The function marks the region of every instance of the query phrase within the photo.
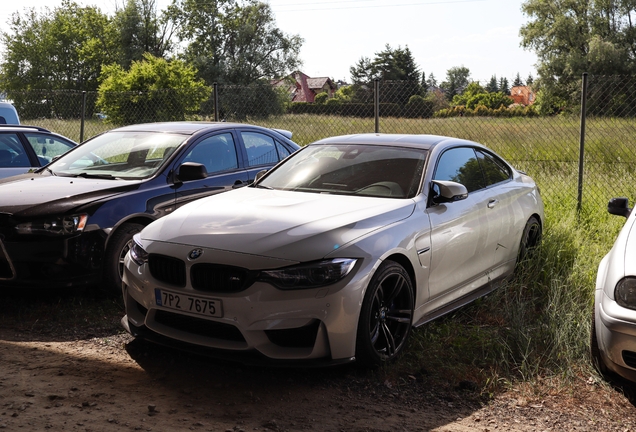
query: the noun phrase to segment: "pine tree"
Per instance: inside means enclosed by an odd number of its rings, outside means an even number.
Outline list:
[[[515,78],[513,83],[513,87],[516,86],[523,86],[524,84],[520,77],[519,71]]]
[[[485,90],[490,93],[495,93],[499,91],[499,86],[498,84],[496,75],[493,75],[490,80],[488,84],[486,85]]]
[[[531,85],[533,84],[534,80],[534,79],[531,73],[528,76],[527,80],[526,78],[526,85],[530,86]]]
[[[504,77],[502,77],[499,82],[499,90],[500,92],[505,94],[508,95],[510,94],[510,90],[509,86],[508,79]]]

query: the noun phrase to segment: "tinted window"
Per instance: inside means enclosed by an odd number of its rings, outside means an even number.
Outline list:
[[[231,133],[218,134],[204,139],[195,146],[187,155],[184,162],[194,162],[204,164],[208,173],[220,172],[238,168],[237,155],[233,137]]]
[[[510,169],[505,163],[495,156],[488,153],[477,150],[476,152],[479,158],[483,170],[486,183],[486,187],[510,179],[511,175]]]
[[[25,135],[36,154],[37,155],[41,165],[46,165],[54,158],[64,153],[74,147],[71,143],[61,140],[53,136],[37,133],[25,133]]]
[[[25,151],[16,134],[0,134],[0,167],[30,167],[31,164]]]
[[[485,187],[484,176],[475,152],[472,148],[465,147],[463,148],[453,148],[443,153],[438,162],[435,174],[433,178],[435,180],[453,181],[464,185],[469,192],[481,189]]]
[[[310,146],[291,155],[279,167],[264,178],[259,185],[276,189],[318,193],[326,193],[393,198],[409,198],[414,196],[418,191],[427,154],[424,150],[391,147],[356,145],[341,145],[335,144]]]
[[[276,147],[278,151],[279,158],[282,159],[283,159],[290,155],[291,153],[287,148],[280,143],[281,142],[276,141]]]
[[[254,166],[277,163],[280,159],[277,151],[274,139],[267,135],[256,132],[248,132],[242,131],[241,133],[246,150],[248,159],[248,166]]]

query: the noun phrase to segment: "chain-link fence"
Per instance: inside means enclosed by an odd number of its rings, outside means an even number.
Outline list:
[[[459,137],[483,143],[501,155],[519,169],[526,171],[537,181],[547,200],[557,200],[566,205],[601,210],[613,196],[626,196],[633,200],[634,192],[631,183],[636,157],[636,77],[612,77],[590,76],[583,99],[580,91],[572,96],[575,105],[560,115],[538,116],[534,110],[521,106],[491,110],[479,105],[473,109],[450,108],[445,96],[437,89],[430,89],[424,98],[418,85],[410,82],[378,82],[370,86],[352,86],[345,94],[314,102],[291,102],[292,94],[268,85],[222,86],[195,92],[168,90],[142,93],[132,92],[102,95],[92,92],[54,91],[34,91],[12,92],[9,96],[16,106],[23,123],[45,127],[79,142],[119,125],[143,122],[185,120],[213,120],[245,122],[292,131],[296,142],[303,145],[328,136],[367,132],[429,134]],[[582,100],[586,102],[587,116],[580,116]]]

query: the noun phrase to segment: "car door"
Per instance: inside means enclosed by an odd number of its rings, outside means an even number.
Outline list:
[[[491,234],[497,238],[493,260],[493,271],[490,275],[491,279],[499,276],[507,269],[501,266],[512,261],[513,265],[516,259],[517,239],[514,233],[514,226],[515,212],[514,203],[517,199],[518,190],[512,182],[512,170],[505,162],[495,155],[483,149],[476,149],[476,153],[484,174],[484,178],[488,201],[486,213]],[[492,243],[488,243],[491,248]]]
[[[252,183],[257,173],[265,169],[269,169],[283,159],[290,155],[292,151],[271,135],[259,131],[238,129],[237,131],[240,136],[243,146],[242,150],[245,152],[246,168],[248,174],[249,182]]]
[[[13,133],[0,133],[0,178],[26,173],[33,165],[25,148],[17,133],[11,132]]]
[[[234,188],[246,185],[248,181],[248,175],[245,169],[241,167],[236,137],[233,131],[224,131],[205,136],[187,148],[182,156],[177,159],[177,167],[185,162],[191,162],[203,164],[207,172],[207,177],[203,179],[185,181],[176,188],[176,206],[179,207],[194,200],[218,193],[228,191]]]
[[[63,154],[75,146],[75,144],[53,135],[36,132],[24,132],[23,135],[28,145],[33,151],[36,158],[37,165],[33,166],[42,166],[47,164],[57,157]]]
[[[487,212],[489,203],[489,194],[486,188],[482,168],[473,147],[458,147],[447,150],[441,154],[437,162],[433,180],[447,180],[463,184],[469,192],[467,198],[459,201],[430,205],[427,210],[431,225],[431,259],[429,279],[429,291],[432,300],[444,296],[446,302],[463,296],[482,285],[488,280],[487,273],[494,263],[494,257],[499,236],[497,227],[492,224]]]

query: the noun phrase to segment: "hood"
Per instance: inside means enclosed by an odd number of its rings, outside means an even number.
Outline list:
[[[44,173],[30,173],[4,179],[0,181],[0,213],[10,214],[18,218],[30,217],[29,218],[53,214],[62,214],[79,206],[104,198],[137,188],[140,182],[134,181],[109,180],[54,176]]]
[[[331,252],[375,230],[409,217],[415,208],[413,200],[363,197],[268,190],[249,187],[202,199],[186,205],[172,214],[152,223],[143,230],[141,235],[144,240],[160,241],[284,259],[300,262],[321,259]]]

